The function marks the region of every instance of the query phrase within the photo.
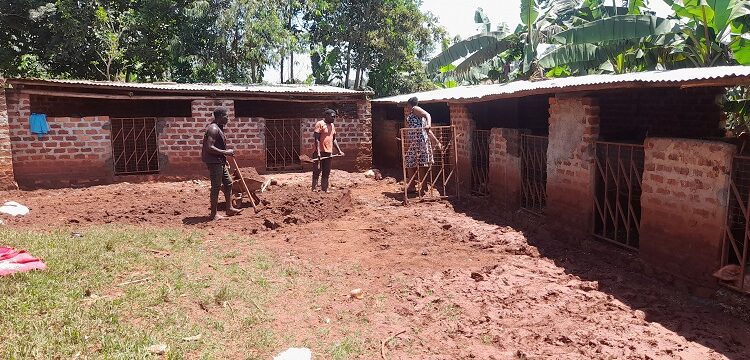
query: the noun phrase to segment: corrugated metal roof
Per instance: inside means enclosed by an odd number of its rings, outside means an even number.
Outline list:
[[[659,86],[702,84],[710,85],[712,81],[723,79],[747,83],[750,79],[750,66],[726,66],[727,67],[691,68],[674,70],[642,72],[614,75],[591,75],[563,78],[532,82],[528,81],[517,81],[504,84],[465,86],[389,97],[371,100],[375,103],[385,103],[400,104],[405,103],[410,97],[417,96],[420,102],[434,102],[483,100],[487,98],[517,97],[529,94],[560,93],[598,89],[615,89],[640,85],[645,86]]]
[[[18,84],[53,85],[57,84],[62,85],[70,85],[78,87],[109,89],[152,90],[173,91],[196,92],[227,92],[250,93],[266,93],[273,94],[278,93],[301,94],[340,94],[353,95],[360,94],[364,95],[372,93],[367,91],[358,91],[331,86],[319,85],[284,84],[276,85],[244,84],[196,84],[174,83],[133,83],[100,81],[78,80],[42,79],[7,79],[8,83],[13,84]]]

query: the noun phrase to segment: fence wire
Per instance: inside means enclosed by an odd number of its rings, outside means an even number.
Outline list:
[[[547,157],[548,137],[522,134],[521,139],[521,164],[522,192],[521,207],[526,210],[536,214],[542,214],[546,203],[547,162]]]
[[[158,136],[156,126],[156,118],[110,118],[111,126],[111,142],[114,160],[114,175],[144,174],[159,172],[159,163]]]
[[[472,177],[471,188],[472,194],[482,196],[489,195],[489,148],[490,130],[475,130],[473,135],[472,148]]]
[[[750,294],[750,284],[745,281],[745,277],[748,273],[748,266],[750,262],[749,248],[750,242],[750,231],[747,230],[750,217],[750,156],[734,156],[732,169],[727,224],[724,237],[722,262],[722,266],[733,265],[738,267],[737,279],[723,282],[727,286]]]
[[[401,148],[404,179],[404,203],[408,205],[410,193],[414,193],[413,197],[422,200],[426,199],[443,198],[458,194],[458,176],[456,170],[456,163],[457,153],[454,126],[435,126],[430,128],[401,128],[400,133]]]
[[[594,222],[593,235],[599,238],[632,249],[637,249],[639,245],[639,238],[641,211],[641,187],[644,168],[644,149],[643,145],[636,144],[596,142],[596,191],[594,199]]]
[[[300,170],[302,166],[299,158],[301,154],[301,121],[293,119],[267,119],[265,131],[266,149],[266,166],[268,171],[279,171]]]

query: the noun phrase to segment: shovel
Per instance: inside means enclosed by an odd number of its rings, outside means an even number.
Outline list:
[[[337,154],[334,155],[332,155],[319,158],[312,159],[312,158],[306,155],[300,155],[299,157],[300,161],[307,163],[313,163],[322,160],[336,157],[340,157],[343,155]]]

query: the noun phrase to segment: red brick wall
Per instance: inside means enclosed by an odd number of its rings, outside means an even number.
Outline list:
[[[521,169],[520,158],[521,130],[516,129],[498,128],[493,128],[490,134],[489,172],[490,190],[490,195],[497,205],[506,210],[515,210],[520,207],[521,187]]]
[[[159,134],[160,176],[170,179],[182,179],[206,175],[205,166],[200,158],[202,141],[206,126],[214,120],[213,111],[220,106],[227,108],[228,112],[229,122],[226,129],[228,141],[233,129],[237,126],[232,100],[194,100],[191,105],[192,117],[165,117],[159,118],[158,127]]]
[[[402,162],[400,142],[397,138],[400,138],[400,130],[404,125],[404,110],[398,106],[381,104],[374,104],[372,111],[373,153],[373,166],[380,169],[397,169],[399,174],[401,173]]]
[[[255,167],[258,171],[265,171],[266,165],[265,132],[266,120],[262,118],[254,118],[238,117],[233,123],[227,126],[227,140],[231,147],[237,152],[236,159],[241,167],[249,166]]]
[[[643,177],[641,202],[642,210],[640,233],[640,255],[653,267],[689,281],[703,285],[715,285],[716,281],[710,275],[720,267],[722,237],[727,218],[727,196],[730,184],[730,172],[735,146],[720,142],[667,138],[648,138],[645,143],[645,168]]]
[[[73,186],[82,186],[112,182],[113,173],[109,117],[61,118],[48,117],[47,121],[49,125],[49,133],[40,137],[30,133],[28,117],[14,117],[10,123],[11,144],[13,149],[13,166],[16,180],[22,188]]]
[[[0,78],[0,190],[6,190],[13,189],[17,187],[14,176],[12,154],[10,136],[9,122],[5,92],[5,82]]]
[[[236,117],[235,101],[219,99],[192,101],[189,116],[179,117],[150,115],[158,118],[160,174],[144,176],[113,176],[109,116],[87,117],[48,117],[51,132],[40,140],[29,132],[28,121],[32,109],[29,95],[9,90],[7,98],[9,126],[14,175],[19,184],[25,188],[96,184],[117,181],[134,181],[164,179],[183,179],[206,176],[206,171],[200,157],[202,140],[206,127],[213,119],[213,112],[219,105],[227,108],[230,121],[226,128],[228,146],[237,151],[237,159],[240,166],[253,166],[264,172],[266,166],[265,132],[265,117]],[[347,156],[334,161],[334,167],[347,170],[364,170],[371,167],[372,157],[372,121],[369,100],[337,104],[341,115],[337,121],[337,139]],[[315,122],[322,119],[322,111],[315,111],[317,118],[296,117],[302,121],[302,146],[305,153],[312,149],[312,127]],[[2,181],[2,115],[0,115],[0,186]],[[45,101],[38,104],[40,110],[55,102]],[[277,103],[276,107],[285,107],[286,103]]]
[[[372,167],[372,114],[369,101],[361,101],[353,104],[356,111],[339,111],[335,124],[337,134],[336,139],[346,156],[342,158],[336,158],[333,162],[333,168],[338,169],[363,171]],[[318,118],[308,118],[302,119],[302,152],[312,154],[314,150],[314,140],[313,136],[314,126],[317,121],[324,120],[322,112]],[[340,109],[348,107],[340,104]]]
[[[154,117],[191,117],[191,100],[152,100],[130,99],[102,99],[30,95],[31,113],[44,113],[50,117],[74,117],[109,116],[113,118]]]
[[[721,110],[716,98],[723,93],[724,89],[708,88],[696,88],[682,89],[663,88],[661,89],[638,89],[599,93],[597,96],[601,110],[601,120],[600,139],[608,141],[633,141],[640,143],[645,139],[647,132],[649,137],[703,138],[717,136],[721,136],[719,129],[721,118]]]
[[[347,140],[347,147],[356,148],[354,154],[355,164],[354,169],[361,171],[367,170],[373,167],[372,126],[372,109],[370,101],[361,101],[357,103],[357,118],[350,120],[353,126],[347,128],[347,132],[341,134],[343,139]]]
[[[384,169],[401,169],[401,155],[400,144],[397,138],[400,138],[400,128],[401,122],[397,120],[382,120],[374,123],[373,130],[374,166]]]
[[[322,117],[325,109],[335,109],[340,117],[354,118],[358,116],[358,103],[353,101],[341,102],[322,101],[320,102],[289,102],[256,100],[237,100],[235,103],[235,109],[238,117],[247,117],[273,119],[315,118]]]
[[[546,135],[548,127],[549,107],[548,95],[537,95],[518,98],[501,99],[469,104],[469,109],[478,129],[505,128],[520,128],[527,129],[532,135]]]
[[[457,168],[459,187],[462,193],[469,193],[471,189],[471,159],[472,145],[471,140],[475,125],[468,108],[466,104],[450,103],[449,106],[451,118],[451,123],[454,127],[456,134]]]
[[[547,200],[545,212],[548,218],[575,235],[582,235],[590,233],[593,207],[594,165],[594,143],[597,139],[599,128],[599,106],[594,98],[550,98],[549,139],[547,169]]]

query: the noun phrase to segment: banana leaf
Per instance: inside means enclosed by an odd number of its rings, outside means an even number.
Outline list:
[[[428,72],[435,72],[441,67],[452,63],[484,48],[492,46],[496,44],[507,36],[507,34],[500,32],[491,32],[489,33],[476,35],[464,40],[457,42],[428,62],[427,67]]]
[[[519,40],[517,36],[509,36],[489,46],[483,48],[477,51],[463,61],[454,69],[457,74],[462,74],[467,72],[472,67],[480,65],[492,59],[512,47]]]
[[[539,15],[539,10],[536,3],[536,0],[521,0],[521,16],[522,24],[529,27],[535,23]]]
[[[660,35],[674,32],[678,30],[677,26],[673,21],[666,19],[648,15],[621,15],[590,22],[577,27],[561,32],[554,36],[555,40],[562,44],[585,44],[634,39],[655,35]]]

